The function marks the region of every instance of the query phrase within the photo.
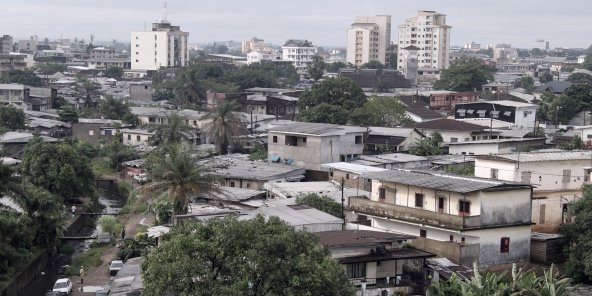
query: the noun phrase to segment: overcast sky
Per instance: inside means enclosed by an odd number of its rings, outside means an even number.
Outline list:
[[[461,46],[472,41],[485,45],[496,43],[511,43],[514,47],[531,48],[536,39],[544,39],[550,42],[550,47],[588,47],[592,42],[592,0],[488,0],[302,0],[291,1],[277,0],[210,0],[206,1],[168,0],[168,18],[171,23],[190,33],[190,43],[230,40],[240,41],[255,36],[278,45],[291,38],[307,39],[320,46],[346,46],[346,32],[356,15],[368,15],[385,14],[392,16],[393,32],[404,19],[414,16],[417,10],[434,10],[447,15],[447,24],[452,26],[452,44]],[[88,40],[91,33],[95,35],[95,40],[117,40],[129,42],[130,31],[140,30],[161,18],[163,2],[155,0],[0,0],[0,35],[7,34],[20,39],[36,34],[41,38],[47,37],[51,39],[76,37]],[[397,42],[397,35],[393,34],[392,42]]]

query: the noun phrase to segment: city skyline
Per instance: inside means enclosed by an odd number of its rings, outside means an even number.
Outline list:
[[[592,10],[592,3],[582,0],[575,0],[561,3],[529,0],[516,2],[500,1],[495,3],[461,0],[451,3],[434,0],[415,1],[411,3],[400,1],[376,1],[362,2],[350,0],[314,2],[306,0],[300,5],[278,4],[260,0],[250,1],[248,5],[238,5],[234,1],[222,0],[211,3],[186,3],[179,0],[168,0],[168,21],[190,33],[189,43],[198,43],[228,40],[242,41],[255,36],[279,46],[288,39],[308,39],[318,46],[346,47],[347,41],[347,32],[355,16],[384,14],[391,15],[393,29],[407,18],[413,17],[418,10],[433,10],[447,15],[447,24],[452,26],[451,45],[460,46],[473,41],[482,45],[501,43],[509,43],[518,48],[532,48],[536,39],[543,39],[550,42],[550,47],[587,48],[592,40],[592,31],[588,30],[586,18]],[[66,39],[81,38],[89,40],[92,33],[96,40],[103,41],[116,40],[129,43],[131,31],[150,29],[151,23],[159,20],[163,13],[162,0],[141,1],[137,0],[118,2],[110,0],[73,3],[63,0],[54,1],[50,4],[39,0],[31,0],[24,3],[16,2],[3,3],[0,13],[0,26],[3,30],[2,34],[9,34],[19,40],[35,34],[41,38],[57,39],[62,37]],[[391,42],[397,42],[394,35]]]

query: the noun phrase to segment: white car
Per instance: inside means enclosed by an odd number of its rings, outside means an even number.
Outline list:
[[[145,183],[148,179],[147,174],[143,173],[139,174],[134,175],[134,179],[140,183]]]
[[[57,292],[66,293],[67,295],[71,295],[72,288],[73,286],[71,281],[67,278],[60,278],[62,279],[58,279],[54,285],[52,292]]]
[[[120,269],[121,269],[123,265],[123,261],[119,260],[113,260],[115,261],[111,261],[109,268],[109,272],[111,276],[115,276]]]

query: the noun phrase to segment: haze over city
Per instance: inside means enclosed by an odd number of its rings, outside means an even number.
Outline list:
[[[535,39],[543,39],[549,41],[552,48],[561,47],[587,48],[592,37],[588,17],[592,11],[592,2],[583,0],[565,1],[473,1],[469,0],[451,1],[424,0],[418,1],[362,1],[344,0],[314,1],[306,0],[298,2],[300,4],[255,0],[246,5],[240,2],[227,0],[190,2],[177,0],[168,0],[168,20],[190,33],[189,42],[194,43],[227,40],[243,40],[252,36],[263,38],[268,42],[279,45],[291,38],[307,39],[320,46],[346,46],[346,33],[355,15],[391,14],[393,29],[419,10],[434,10],[447,15],[447,24],[452,26],[451,40],[453,45],[461,46],[472,41],[483,44],[508,43],[520,48],[531,48]],[[15,37],[24,38],[35,34],[42,38],[90,38],[90,34],[94,34],[96,40],[108,41],[114,39],[129,43],[130,31],[143,29],[161,18],[163,2],[156,0],[142,1],[138,0],[126,1],[50,1],[32,0],[28,1],[3,1],[0,13],[0,27],[11,32]]]

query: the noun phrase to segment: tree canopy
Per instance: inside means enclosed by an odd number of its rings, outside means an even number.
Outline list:
[[[245,133],[245,129],[237,115],[234,113],[239,107],[238,101],[218,100],[216,107],[203,118],[212,120],[205,125],[204,129],[209,139],[217,146],[217,150],[220,155],[228,154],[228,146],[236,142],[236,137]]]
[[[11,105],[6,106],[0,106],[0,127],[10,130],[25,129],[25,115],[23,111]]]
[[[592,75],[591,75],[584,73],[571,73],[567,79],[567,80],[573,83],[585,83],[592,84]]]
[[[306,205],[327,213],[336,217],[343,218],[341,213],[342,208],[340,204],[332,199],[326,196],[322,196],[315,193],[311,193],[309,194],[300,196],[296,198],[296,204],[301,205]]]
[[[35,136],[25,147],[21,165],[21,172],[24,179],[29,182],[48,191],[53,194],[65,199],[73,199],[83,196],[88,196],[94,194],[94,175],[88,158],[82,155],[73,147],[68,142],[47,144],[41,137]]]
[[[366,126],[393,127],[398,127],[406,125],[412,122],[405,112],[406,110],[405,106],[400,102],[398,98],[390,97],[383,97],[373,96],[360,108],[356,109],[351,116],[352,116],[352,123],[357,125]]]
[[[105,72],[105,76],[109,78],[117,79],[118,80],[122,78],[123,74],[123,68],[116,66],[110,66]]]
[[[313,80],[317,81],[322,78],[326,65],[323,58],[318,55],[314,55],[316,56],[313,56],[311,61],[308,65],[308,72],[310,76]]]
[[[551,72],[547,70],[548,71],[543,71],[543,72],[539,74],[539,81],[542,83],[546,83],[552,81],[553,81],[554,77],[552,73]]]
[[[37,76],[33,71],[29,70],[12,70],[4,73],[0,76],[0,83],[11,84],[11,83],[22,84],[35,87],[40,87],[44,85],[42,79]]]
[[[75,110],[73,106],[69,104],[64,104],[66,105],[62,105],[58,111],[59,117],[61,121],[69,123],[77,123],[79,119],[79,114],[77,110]]]
[[[103,118],[108,119],[117,120],[121,120],[125,123],[134,125],[138,123],[137,117],[133,114],[131,112],[129,105],[121,100],[108,96],[103,100],[101,102],[100,107],[100,111]]]
[[[327,248],[320,245],[318,237],[314,234],[296,230],[274,216],[266,220],[262,215],[250,220],[240,221],[234,217],[219,219],[211,219],[206,222],[189,221],[181,224],[165,237],[160,247],[150,251],[141,267],[145,287],[143,293],[148,296],[165,295],[185,295],[189,296],[208,295],[308,295],[343,296],[354,295],[353,289],[349,283],[342,267],[332,259]]]
[[[330,78],[312,86],[311,90],[306,91],[302,96],[299,103],[300,107],[299,118],[304,121],[324,123],[343,124],[347,123],[349,119],[349,113],[355,109],[363,106],[366,101],[366,97],[362,90],[350,78]]]
[[[584,283],[588,284],[592,283],[592,233],[590,230],[592,223],[592,185],[583,185],[583,196],[575,202],[569,204],[569,210],[574,217],[573,223],[563,224],[560,230],[565,240],[565,250],[568,256],[566,267],[567,274],[577,283]]]
[[[484,65],[480,59],[468,57],[464,57],[452,62],[449,68],[442,71],[439,79],[434,85],[434,89],[457,91],[461,92],[466,91],[470,91],[481,90],[482,85],[487,84],[488,82],[493,80],[493,75],[494,69]]]

